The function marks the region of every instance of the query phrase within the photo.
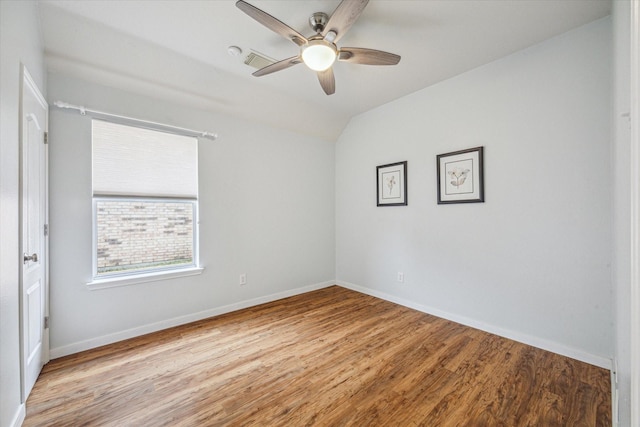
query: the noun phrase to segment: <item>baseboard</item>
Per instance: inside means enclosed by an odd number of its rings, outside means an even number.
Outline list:
[[[26,407],[24,403],[22,403],[17,409],[16,413],[12,421],[9,425],[12,427],[20,427],[23,423],[25,419],[26,415]]]
[[[510,330],[424,305],[389,294],[344,281],[328,281],[259,297],[203,311],[133,328],[51,349],[49,358],[54,359],[131,338],[227,313],[320,289],[336,284],[343,287],[388,301],[429,314],[500,336],[606,369],[611,370],[613,365],[610,359],[598,356],[552,341]],[[22,408],[23,416],[24,420],[24,408]]]
[[[525,344],[548,351],[609,370],[612,370],[612,360],[599,356],[552,341],[496,326],[452,313],[447,312],[386,293],[350,283],[342,281],[336,281],[337,285],[410,308],[448,320],[519,342]]]
[[[87,350],[150,333],[185,324],[250,307],[305,293],[334,285],[335,281],[332,280],[259,297],[195,313],[177,317],[106,335],[50,349],[50,358],[53,359]]]

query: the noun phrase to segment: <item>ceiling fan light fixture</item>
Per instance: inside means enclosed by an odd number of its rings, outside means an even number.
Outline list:
[[[300,63],[304,63],[307,67],[316,72],[319,81],[322,88],[327,95],[335,94],[335,79],[332,67],[336,60],[355,64],[374,65],[396,65],[400,60],[400,56],[390,53],[373,49],[363,48],[343,48],[339,50],[336,44],[346,33],[362,13],[369,0],[341,0],[331,16],[321,12],[316,12],[310,17],[309,22],[316,34],[308,38],[269,14],[243,0],[236,0],[236,6],[242,11],[265,27],[287,39],[297,45],[299,49],[298,55],[266,65],[252,74],[258,77],[286,69]]]
[[[328,42],[322,39],[311,40],[302,48],[301,56],[304,63],[311,69],[315,71],[324,71],[331,67],[337,58],[337,50],[334,44]]]

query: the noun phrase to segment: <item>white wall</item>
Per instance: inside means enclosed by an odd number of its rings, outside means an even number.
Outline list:
[[[18,204],[19,174],[19,117],[20,63],[25,65],[40,88],[44,90],[44,78],[42,51],[37,15],[37,6],[36,2],[0,1],[0,228],[1,232],[0,243],[0,427],[19,425],[24,416],[24,406],[21,402],[20,377],[19,312],[19,241],[18,230],[19,208]]]
[[[610,110],[611,21],[605,18],[355,117],[338,140],[336,151],[336,276],[339,283],[602,366],[609,366],[612,355],[611,241]],[[447,205],[436,205],[436,154],[484,145],[486,203]],[[376,207],[375,166],[404,160],[408,161],[408,207]],[[396,283],[397,272],[404,272],[405,284]]]
[[[92,233],[91,216],[91,147],[89,118],[53,109],[50,116],[51,266],[51,336],[52,358],[131,336],[333,283],[335,254],[334,207],[334,143],[270,128],[219,114],[197,111],[54,74],[49,74],[49,102],[60,100],[109,112],[190,128],[217,132],[221,137],[216,141],[202,140],[199,146],[200,258],[205,270],[202,275],[100,290],[88,290],[85,284],[91,280]],[[237,282],[241,273],[247,273],[248,284],[240,287]]]

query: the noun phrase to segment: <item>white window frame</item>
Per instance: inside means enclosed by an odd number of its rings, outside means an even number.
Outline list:
[[[125,197],[93,196],[92,201],[92,270],[93,280],[86,285],[91,289],[98,289],[142,283],[201,274],[204,268],[200,267],[199,258],[199,207],[197,199],[164,198],[142,197]],[[97,203],[104,200],[109,201],[123,201],[130,202],[134,201],[153,202],[186,202],[191,203],[193,210],[193,263],[189,265],[172,266],[155,268],[136,272],[121,272],[98,275],[97,271],[98,267],[97,249],[98,245]]]
[[[92,290],[123,286],[202,274],[204,268],[200,266],[199,251],[199,206],[198,197],[154,197],[119,195],[98,195],[92,195],[92,279],[87,283],[87,287]],[[166,202],[191,202],[193,209],[193,264],[185,265],[161,267],[138,271],[120,272],[98,275],[98,242],[97,203],[102,200],[121,201]],[[135,128],[154,130],[167,133],[166,129],[153,126],[138,126],[137,124],[123,123],[119,120],[109,120],[110,122]],[[167,132],[185,136],[194,137],[193,135],[186,135],[181,132]],[[97,120],[106,120],[102,117]]]

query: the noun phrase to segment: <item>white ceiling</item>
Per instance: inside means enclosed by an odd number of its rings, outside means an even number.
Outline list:
[[[299,53],[296,45],[267,29],[236,8],[234,0],[162,0],[101,1],[97,0],[42,0],[40,7],[47,66],[52,71],[196,108],[229,114],[335,141],[351,117],[609,14],[611,0],[371,0],[360,17],[337,45],[378,49],[402,55],[398,66],[371,66],[342,63],[335,64],[336,94],[329,96],[324,94],[314,73],[301,64],[273,74],[257,78],[250,75],[255,70],[242,62],[251,49],[279,61]],[[306,36],[314,34],[307,22],[312,12],[321,11],[331,14],[340,0],[279,1],[247,0]],[[232,44],[244,50],[239,57],[231,57],[226,50]]]

